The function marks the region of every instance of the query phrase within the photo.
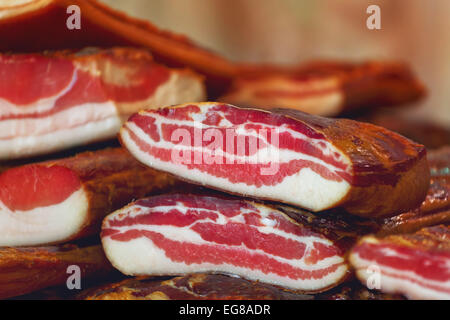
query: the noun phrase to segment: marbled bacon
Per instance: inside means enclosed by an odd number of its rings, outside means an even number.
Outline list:
[[[154,168],[172,173],[186,180],[228,192],[277,201],[299,206],[314,211],[318,211],[339,206],[354,214],[373,217],[388,216],[417,207],[425,197],[429,183],[429,175],[425,147],[380,127],[345,119],[331,119],[308,115],[297,111],[284,109],[275,111],[241,108],[221,103],[209,102],[207,103],[187,104],[155,110],[147,110],[134,115],[126,122],[120,132],[121,142],[139,161]]]
[[[201,101],[205,98],[202,78],[187,70],[170,69],[155,63],[149,53],[144,50],[128,48],[114,48],[105,50],[89,49],[75,52],[63,51],[41,54],[0,54],[0,159],[9,159],[42,154],[115,137],[122,123],[133,113],[145,107],[157,107],[191,101]]]
[[[318,292],[334,286],[343,280],[347,272],[347,265],[344,258],[345,251],[331,240],[305,225],[296,222],[280,211],[258,203],[238,199],[184,194],[174,194],[153,197],[136,201],[106,217],[103,223],[101,235],[103,246],[107,257],[116,268],[126,275],[164,275],[209,272],[235,274],[247,279],[269,283],[306,292]]]

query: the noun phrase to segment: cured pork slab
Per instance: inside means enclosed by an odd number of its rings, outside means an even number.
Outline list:
[[[163,280],[151,277],[144,277],[129,279],[120,282],[107,285],[81,294],[80,299],[91,300],[300,300],[311,299],[312,297],[291,292],[269,285],[263,283],[250,281],[239,277],[216,274],[191,274],[189,275]]]
[[[0,299],[4,299],[29,293],[34,291],[52,286],[65,284],[68,279],[73,273],[68,273],[68,267],[72,265],[79,266],[81,273],[82,285],[87,278],[100,277],[114,270],[106,258],[100,245],[84,246],[83,247],[70,244],[61,246],[41,247],[0,248]]]
[[[189,181],[228,192],[286,203],[317,211],[339,206],[356,215],[371,217],[384,217],[418,207],[425,197],[429,184],[429,172],[424,147],[385,129],[372,125],[344,119],[331,119],[314,116],[292,110],[265,111],[256,109],[240,108],[230,105],[213,102],[188,104],[154,110],[143,111],[130,117],[120,131],[121,142],[139,161],[154,168],[171,173]]]
[[[173,67],[186,67],[198,72],[206,77],[210,93],[222,92],[223,88],[236,73],[237,69],[236,65],[218,55],[196,45],[186,37],[160,30],[147,21],[130,17],[95,0],[33,0],[29,1],[11,0],[0,6],[0,51],[8,51],[25,52],[46,50],[79,49],[89,46],[102,47],[121,46],[144,47],[150,49],[157,62]],[[80,8],[81,22],[80,29],[68,29],[67,21],[71,15],[67,13],[69,7],[76,5]],[[189,99],[185,102],[198,100]]]
[[[331,239],[316,231],[307,224],[298,223],[280,210],[257,203],[240,199],[186,194],[156,196],[139,200],[107,216],[103,222],[101,236],[105,253],[115,268],[127,275],[173,275],[208,272],[235,274],[247,279],[273,284],[305,292],[318,292],[335,286],[347,276],[347,265],[344,258],[345,250]]]
[[[143,166],[138,162],[125,150],[121,148],[117,148],[83,153],[73,157],[22,166],[7,170],[0,175],[0,246],[27,246],[61,242],[83,237],[99,231],[102,218],[136,198],[142,197],[151,193],[164,190],[175,185],[175,180],[167,175]]]
[[[370,62],[355,64],[335,62],[309,63],[301,67],[282,70],[256,68],[252,71],[244,72],[234,80],[230,89],[218,100],[227,103],[244,106],[267,108],[291,108],[312,114],[324,116],[333,116],[360,108],[370,108],[382,106],[398,105],[416,101],[424,95],[425,90],[422,84],[417,80],[408,67],[400,63],[384,62]]]
[[[116,48],[105,50],[88,49],[75,52],[65,51],[40,54],[0,54],[0,159],[10,159],[46,153],[115,137],[122,123],[133,113],[147,107],[159,107],[184,102],[204,100],[204,89],[201,77],[187,70],[169,69],[155,63],[148,51],[128,48]]]
[[[356,270],[356,274],[363,283],[377,286],[381,291],[389,293],[400,293],[411,299],[450,299],[450,226],[441,225],[422,229],[414,234],[393,235],[382,238],[371,236],[363,237],[350,253],[350,262]]]

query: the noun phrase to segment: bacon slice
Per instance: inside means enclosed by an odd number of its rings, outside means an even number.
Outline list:
[[[122,123],[133,113],[145,107],[159,107],[183,102],[204,100],[204,90],[201,78],[187,70],[169,69],[155,63],[147,51],[128,48],[116,48],[107,50],[96,50],[92,49],[75,52],[64,51],[45,54],[32,54],[0,55],[0,159],[8,159],[46,153],[92,142],[115,137]]]
[[[21,295],[52,286],[65,284],[68,278],[72,274],[67,272],[67,268],[72,265],[80,267],[82,283],[87,277],[99,277],[113,271],[112,267],[106,258],[100,245],[80,247],[75,245],[70,244],[62,246],[43,247],[0,248],[0,299],[12,297]]]
[[[227,103],[243,106],[266,108],[291,108],[312,114],[326,116],[334,116],[353,109],[405,104],[417,100],[426,94],[423,86],[414,76],[408,67],[400,63],[382,62],[368,62],[360,64],[321,62],[307,64],[298,68],[291,68],[283,71],[270,68],[265,71],[264,67],[257,68],[253,67],[253,71],[245,71],[233,81],[231,88],[218,100]]]
[[[58,243],[86,236],[99,231],[101,221],[103,217],[134,199],[172,187],[175,183],[175,179],[143,166],[131,157],[125,149],[117,148],[93,152],[86,152],[73,157],[52,161],[27,165],[10,169],[0,174],[0,246],[22,246]]]
[[[429,173],[424,147],[383,128],[346,119],[330,119],[313,116],[291,110],[266,111],[242,108],[214,102],[187,104],[155,110],[147,110],[134,115],[125,123],[120,133],[121,142],[137,159],[148,166],[174,174],[186,180],[233,193],[282,202],[317,211],[339,206],[354,214],[369,217],[388,216],[417,207],[425,197],[429,184]]]
[[[258,282],[253,282],[237,277],[215,274],[193,274],[166,280],[159,280],[152,277],[144,277],[129,279],[90,290],[80,295],[79,299],[90,300],[302,300],[311,299],[311,296],[294,293],[273,286]]]
[[[132,18],[95,0],[36,0],[25,3],[19,0],[12,0],[7,4],[1,4],[0,9],[0,51],[9,51],[28,52],[55,49],[79,49],[88,46],[104,47],[119,46],[145,47],[150,49],[155,58],[159,62],[172,67],[188,67],[206,76],[209,92],[222,92],[225,84],[236,74],[237,66],[233,63],[211,52],[196,45],[186,37],[160,30],[145,20]],[[66,9],[75,4],[80,8],[81,16],[81,30],[70,30],[65,24],[70,15]],[[189,101],[202,101],[191,99]]]
[[[347,266],[343,256],[344,251],[325,236],[315,232],[306,225],[299,224],[280,211],[254,202],[237,199],[181,194],[157,196],[140,200],[117,211],[105,218],[101,234],[103,246],[107,257],[118,270],[127,275],[170,275],[207,272],[228,273],[235,274],[251,280],[256,280],[306,292],[318,292],[334,286],[343,280],[347,272]]]
[[[422,229],[414,234],[393,235],[382,238],[371,236],[363,237],[357,245],[352,249],[349,260],[356,270],[356,274],[363,283],[368,283],[370,277],[377,276],[374,272],[379,272],[379,283],[381,291],[389,293],[401,293],[411,299],[450,299],[450,226],[441,225]]]

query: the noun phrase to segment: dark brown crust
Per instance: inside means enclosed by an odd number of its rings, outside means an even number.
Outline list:
[[[413,233],[425,227],[441,224],[446,224],[450,223],[450,147],[445,147],[437,150],[429,152],[427,156],[431,173],[431,183],[426,198],[419,207],[415,209],[384,220],[378,233],[380,235],[403,233]]]
[[[426,157],[426,150],[424,146],[413,142],[393,132],[378,126],[346,119],[333,119],[309,115],[295,110],[277,109],[276,112],[297,120],[320,132],[349,158],[353,167],[353,178],[351,191],[342,202],[344,208],[349,212],[361,216],[374,218],[388,216],[418,207],[425,197],[430,183],[430,175]]]
[[[159,30],[153,25],[146,21],[132,18],[95,0],[51,0],[50,4],[31,10],[33,5],[23,5],[24,8],[29,7],[29,12],[12,14],[14,7],[0,8],[1,13],[12,13],[0,20],[0,51],[26,52],[47,50],[78,49],[88,46],[108,47],[115,46],[124,46],[145,47],[150,49],[156,61],[172,67],[188,67],[206,76],[209,84],[208,88],[210,92],[221,91],[223,87],[236,72],[236,66],[227,60],[215,54],[197,46],[186,37]],[[66,10],[69,5],[79,5],[82,15],[82,25],[80,30],[69,30],[66,26],[67,15]]]
[[[397,294],[388,294],[375,290],[369,290],[358,281],[353,280],[342,285],[327,292],[314,296],[314,299],[319,300],[406,300],[406,298],[401,295]]]
[[[240,278],[216,274],[194,274],[170,279],[159,280],[158,278],[147,277],[129,279],[116,283],[111,284],[82,293],[79,298],[89,300],[298,300],[311,299],[313,296],[302,295],[269,285],[258,282],[254,282]]]
[[[46,247],[0,248],[0,299],[12,297],[21,295],[52,286],[65,284],[68,277],[72,274],[67,274],[67,267],[71,265],[76,265],[80,267],[81,273],[81,279],[86,279],[87,277],[100,276],[104,275],[114,270],[104,255],[102,247],[99,245],[83,247],[79,247],[75,245],[64,245],[56,247]]]
[[[123,148],[110,148],[108,149],[92,152],[85,152],[72,157],[51,161],[44,162],[40,165],[50,166],[57,165],[69,168],[74,171],[79,178],[84,189],[87,194],[89,202],[88,216],[82,228],[75,234],[65,241],[81,238],[99,232],[102,219],[108,214],[122,207],[134,199],[141,198],[145,196],[169,190],[174,187],[180,182],[166,174],[146,167],[142,165],[136,160]]]

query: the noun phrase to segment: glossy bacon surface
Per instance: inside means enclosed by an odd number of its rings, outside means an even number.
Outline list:
[[[450,227],[442,225],[422,229],[414,234],[393,235],[382,238],[371,236],[363,237],[350,253],[350,262],[355,269],[358,277],[364,283],[369,283],[371,277],[379,276],[379,290],[389,293],[400,293],[411,299],[450,299]]]
[[[86,236],[99,231],[100,223],[103,217],[134,199],[156,192],[170,188],[175,184],[175,180],[167,175],[142,166],[125,150],[121,148],[114,148],[93,152],[85,152],[73,157],[22,166],[10,169],[0,174],[0,246],[15,246],[38,245],[53,243],[58,243]]]
[[[79,297],[86,300],[297,300],[310,299],[310,296],[293,293],[273,286],[258,282],[249,281],[238,277],[215,274],[193,274],[166,280],[158,280],[158,278],[144,277],[129,279],[120,282],[107,285],[87,292]]]
[[[0,299],[8,298],[21,295],[52,286],[65,284],[68,278],[72,274],[67,272],[67,268],[72,265],[76,265],[80,268],[82,281],[89,277],[102,276],[114,270],[106,258],[100,245],[81,247],[74,245],[64,245],[62,246],[42,247],[0,248]]]
[[[418,100],[425,94],[424,86],[417,80],[408,67],[400,63],[382,62],[368,62],[360,64],[355,64],[339,62],[317,62],[286,70],[269,68],[265,71],[264,67],[257,68],[253,67],[246,71],[236,78],[228,92],[217,100],[237,105],[265,108],[291,108],[312,114],[324,116],[333,116],[356,109],[403,104]]]
[[[243,108],[215,102],[188,104],[159,109],[143,111],[132,116],[124,125],[120,133],[121,142],[139,161],[154,168],[172,173],[186,180],[228,192],[287,203],[317,211],[339,206],[354,214],[369,217],[387,216],[417,207],[424,200],[429,184],[429,174],[424,147],[383,128],[350,120],[324,118],[286,109],[271,111]]]
[[[127,275],[163,275],[210,272],[235,274],[251,280],[256,280],[306,292],[318,292],[334,286],[341,282],[346,275],[347,267],[343,256],[345,252],[341,247],[305,224],[298,223],[279,210],[253,202],[233,198],[213,197],[203,195],[176,194],[157,196],[139,200],[117,211],[105,218],[101,234],[103,246],[107,257],[118,270]]]
[[[440,149],[429,151],[427,157],[431,175],[431,183],[426,198],[418,208],[409,211],[386,219],[382,223],[378,235],[385,235],[397,233],[413,233],[425,227],[441,224],[450,224],[450,147],[444,147]]]
[[[149,53],[145,50],[126,48],[115,48],[106,50],[88,49],[74,52],[63,51],[41,54],[0,54],[0,159],[9,159],[46,153],[115,137],[122,123],[133,113],[145,108],[162,106],[191,101],[202,101],[204,97],[204,90],[201,77],[187,70],[170,69],[155,63]]]

